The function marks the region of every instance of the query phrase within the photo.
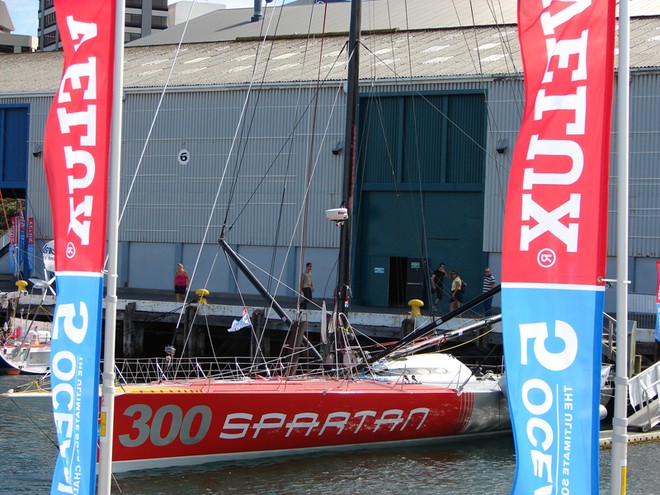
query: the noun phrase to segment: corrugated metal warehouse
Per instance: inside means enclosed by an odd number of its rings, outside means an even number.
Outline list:
[[[121,184],[124,203],[120,228],[120,287],[172,290],[175,263],[182,261],[193,275],[193,287],[206,287],[213,293],[255,292],[242,276],[234,274],[216,244],[224,226],[227,241],[255,267],[258,277],[280,295],[293,295],[303,262],[314,262],[315,298],[330,298],[335,285],[339,235],[336,226],[324,218],[325,209],[339,207],[342,183],[346,56],[349,4],[336,3],[267,8],[261,22],[250,22],[252,9],[220,10],[131,43],[125,51],[122,171]],[[504,205],[509,167],[523,109],[523,92],[514,0],[486,1],[473,13],[470,1],[441,2],[422,0],[391,2],[376,0],[364,3],[354,240],[353,294],[357,303],[378,307],[405,305],[410,285],[442,262],[459,272],[478,293],[485,265],[499,273]],[[631,4],[630,239],[631,312],[654,313],[655,261],[660,255],[660,8],[650,0]],[[62,52],[0,55],[0,166],[3,195],[24,196],[35,223],[38,247],[52,238],[51,212],[44,176],[42,150],[47,113],[61,76]],[[615,278],[615,222],[616,152],[613,128],[608,278]],[[606,292],[606,310],[614,311],[614,288]],[[274,273],[282,285],[266,277],[264,273]]]

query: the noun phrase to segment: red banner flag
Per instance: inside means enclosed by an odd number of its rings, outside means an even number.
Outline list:
[[[44,160],[53,216],[54,242],[58,254],[54,261],[58,292],[52,332],[51,362],[52,405],[59,446],[59,452],[51,487],[51,495],[76,493],[95,494],[98,427],[101,319],[102,315],[103,281],[102,272],[105,258],[108,174],[114,65],[115,0],[55,0],[57,22],[64,51],[64,67],[61,82],[53,101],[46,126]]]
[[[56,271],[102,271],[105,257],[108,161],[109,154],[114,54],[113,33],[114,20],[111,2],[99,0],[81,2],[73,0],[58,0],[55,2],[60,35],[65,54],[63,76],[47,121],[44,154],[46,173],[53,212],[54,238],[59,254],[56,260]]]
[[[503,241],[502,276],[503,341],[507,375],[507,390],[516,447],[517,467],[512,494],[597,494],[599,489],[599,412],[602,329],[607,230],[607,207],[613,80],[615,0],[520,0],[518,6],[518,27],[525,77],[525,108],[513,158],[508,187]]]

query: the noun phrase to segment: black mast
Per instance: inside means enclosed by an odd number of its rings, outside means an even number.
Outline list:
[[[338,268],[338,281],[335,293],[335,310],[348,315],[351,295],[350,284],[351,227],[352,223],[353,196],[356,146],[356,116],[358,101],[359,67],[359,54],[361,19],[361,0],[351,0],[351,15],[348,48],[347,102],[346,109],[346,122],[344,154],[344,171],[342,195],[342,207],[346,207],[348,217],[342,224],[340,228],[340,242]]]

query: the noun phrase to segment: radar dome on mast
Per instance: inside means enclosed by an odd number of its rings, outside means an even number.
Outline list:
[[[327,220],[332,221],[339,225],[343,224],[348,218],[348,210],[344,206],[339,208],[335,208],[326,210],[325,214]]]

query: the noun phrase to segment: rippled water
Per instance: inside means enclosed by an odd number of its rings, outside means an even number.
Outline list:
[[[508,436],[477,443],[446,444],[442,446],[334,454],[257,463],[211,464],[193,468],[147,471],[119,475],[112,494],[135,495],[339,495],[503,495],[508,494],[515,470],[515,454],[512,440]],[[1,397],[0,406],[0,494],[48,494],[56,453],[49,400],[45,399],[16,401]],[[628,495],[657,495],[660,466],[660,442],[628,446]],[[610,450],[601,451],[601,494],[609,493]],[[29,379],[25,377],[0,376],[0,392],[6,391]]]

